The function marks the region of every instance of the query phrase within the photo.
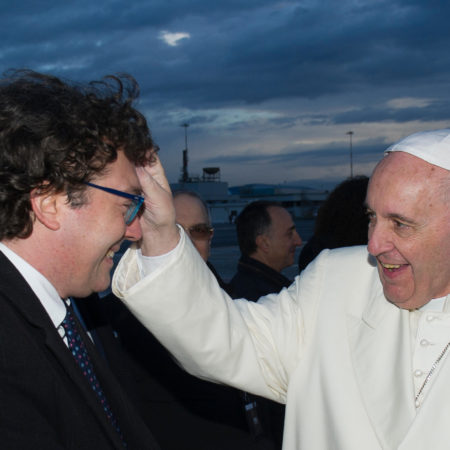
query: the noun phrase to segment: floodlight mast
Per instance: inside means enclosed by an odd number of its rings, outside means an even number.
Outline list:
[[[352,141],[352,137],[354,133],[353,131],[349,131],[345,134],[349,135],[349,141],[350,159],[350,178],[353,178],[353,160]]]
[[[187,133],[187,129],[189,126],[188,122],[181,125],[186,130],[184,131],[185,137],[185,148],[183,151],[183,159],[182,172],[180,181],[185,183],[189,181],[188,168],[188,148]]]

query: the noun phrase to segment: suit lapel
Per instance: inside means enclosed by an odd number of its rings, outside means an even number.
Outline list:
[[[58,334],[48,332],[47,337],[46,344],[61,364],[62,368],[71,379],[76,386],[85,403],[91,408],[99,423],[114,444],[115,448],[122,449],[123,445],[119,436],[112,426],[96,395],[70,352]],[[115,415],[119,415],[118,407],[114,408],[117,404],[114,400],[121,395],[122,390],[118,385],[111,389],[112,378],[108,368],[104,367],[104,362],[98,354],[96,350],[77,318],[75,317],[78,327],[79,332],[83,340],[101,387]],[[119,427],[124,425],[118,416],[119,422]]]
[[[405,435],[415,417],[415,408],[413,402],[413,387],[411,371],[411,342],[408,312],[401,310],[388,302],[385,298],[377,281],[372,287],[373,295],[361,317],[348,316],[349,338],[354,368],[362,397],[382,448],[392,449],[397,448],[399,443]]]
[[[29,329],[35,338],[36,345],[46,347],[50,352],[41,352],[41,356],[48,359],[49,366],[58,371],[62,372],[60,376],[71,380],[73,384],[72,388],[67,384],[67,389],[72,390],[74,395],[81,396],[83,400],[92,410],[100,425],[111,440],[115,448],[119,449],[123,448],[122,442],[111,425],[99,402],[70,352],[59,335],[47,313],[38,299],[23,277],[5,256],[0,251],[0,271],[2,275],[0,279],[0,290],[4,292],[9,300],[11,305],[30,325]],[[95,370],[99,370],[100,383],[110,385],[106,381],[110,376],[103,370],[97,368],[99,364],[95,350],[86,334],[82,332],[83,339],[88,347],[88,353],[92,354]],[[108,389],[107,396],[112,389]]]

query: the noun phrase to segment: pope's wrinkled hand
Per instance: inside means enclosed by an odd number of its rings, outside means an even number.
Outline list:
[[[179,240],[179,232],[175,222],[175,211],[170,187],[166,177],[165,172],[158,156],[154,155],[156,159],[152,163],[144,167],[136,167],[137,173],[145,200],[142,214],[139,219],[142,232],[141,251],[144,256],[157,256],[168,252],[176,246]]]

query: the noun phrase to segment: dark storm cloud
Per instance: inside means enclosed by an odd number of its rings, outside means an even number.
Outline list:
[[[17,66],[33,66],[39,62],[50,62],[61,63],[60,67],[56,66],[53,72],[60,72],[64,70],[64,61],[74,61],[78,55],[83,55],[91,74],[102,74],[110,68],[123,70],[127,68],[131,71],[135,68],[129,65],[129,61],[142,61],[142,72],[148,71],[148,63],[152,62],[151,53],[155,52],[157,58],[159,50],[157,37],[158,31],[172,25],[174,21],[182,22],[188,17],[196,16],[214,18],[224,17],[264,5],[264,1],[249,1],[242,5],[237,1],[221,2],[210,4],[203,1],[154,1],[150,2],[142,0],[125,3],[121,1],[80,1],[74,2],[32,1],[3,3],[0,9],[1,62],[4,67]],[[161,73],[161,79],[165,81],[167,73]],[[130,55],[130,50],[134,52],[134,57]],[[153,67],[158,67],[157,60]],[[168,58],[162,60],[163,65]]]
[[[449,43],[449,31],[444,19],[449,7],[445,5],[438,11],[435,5],[392,2],[377,2],[372,6],[347,8],[345,3],[324,3],[313,7],[291,6],[287,11],[283,9],[267,11],[262,7],[257,16],[243,14],[237,19],[220,21],[211,28],[204,24],[209,35],[197,40],[193,29],[192,42],[180,46],[177,51],[185,55],[185,62],[175,69],[182,71],[183,76],[175,90],[171,90],[170,76],[159,88],[176,98],[182,92],[191,104],[206,103],[225,103],[234,101],[259,102],[273,98],[298,96],[312,98],[331,93],[388,83],[402,88],[406,80],[410,83],[446,81],[450,63],[443,52]]]
[[[444,49],[448,49],[450,32],[446,20],[450,7],[444,2],[416,2],[386,1],[353,3],[328,1],[320,2],[229,1],[225,2],[183,1],[134,1],[125,3],[118,1],[72,2],[34,1],[5,3],[1,8],[1,64],[4,68],[14,65],[55,65],[54,72],[64,70],[78,77],[100,76],[106,72],[131,71],[141,82],[144,94],[151,94],[155,101],[167,101],[191,107],[208,104],[253,103],[280,97],[302,97],[313,98],[367,85],[391,84],[443,79],[449,73],[449,59],[442,57]],[[172,28],[190,33],[191,38],[170,49],[158,39],[158,31]]]
[[[192,0],[173,0],[169,2],[165,0],[135,0],[125,3],[121,0],[100,0],[96,2],[89,0],[78,0],[74,2],[56,2],[52,0],[25,0],[20,2],[5,2],[0,5],[0,11],[3,37],[8,41],[16,43],[27,39],[31,36],[48,37],[52,39],[60,33],[86,32],[99,35],[103,32],[108,33],[118,31],[134,31],[142,27],[157,27],[170,25],[174,20],[181,20],[187,16],[198,15],[214,16],[218,14],[230,15],[260,7],[271,2],[262,0],[242,2],[238,1],[216,2],[212,3]],[[17,28],[18,25],[23,26],[28,24],[31,28]]]
[[[26,67],[78,80],[93,80],[110,73],[129,72],[140,82],[141,95],[139,106],[150,120],[153,133],[166,152],[170,172],[178,177],[179,151],[183,143],[182,122],[191,124],[198,164],[257,163],[270,169],[277,165],[300,165],[312,168],[342,162],[348,152],[347,130],[354,129],[359,161],[375,161],[391,136],[400,137],[414,127],[440,125],[450,118],[450,59],[448,52],[450,41],[450,3],[445,1],[405,0],[227,0],[216,2],[201,0],[119,0],[77,1],[25,0],[21,2],[0,2],[0,72],[11,67]],[[171,45],[162,33],[185,33],[184,38]],[[316,138],[320,143],[294,146],[291,142],[311,142]]]

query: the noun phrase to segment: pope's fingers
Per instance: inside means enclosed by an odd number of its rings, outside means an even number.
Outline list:
[[[152,175],[148,167],[137,167],[136,171],[143,193],[145,199],[144,204],[145,205],[142,219],[148,224],[155,226],[160,226],[164,224],[170,224],[175,221],[174,216],[175,216],[171,192],[171,190],[162,170],[153,171]],[[157,179],[158,175],[162,175],[162,178]]]
[[[170,186],[168,182],[167,178],[165,174],[165,171],[162,165],[159,157],[157,153],[154,153],[152,156],[153,159],[151,163],[143,167],[143,170],[165,190],[171,192]]]
[[[145,198],[143,212],[139,219],[142,231],[142,238],[140,243],[142,254],[146,256],[153,256],[166,253],[175,247],[179,239],[179,232],[175,222],[175,211],[171,192],[161,164],[158,158],[151,166],[137,167],[136,172]]]
[[[146,168],[142,167],[137,167],[136,171],[141,187],[144,197],[148,199],[152,198],[156,191],[161,190],[165,190],[161,184],[157,179],[155,175],[150,173],[147,167]]]

